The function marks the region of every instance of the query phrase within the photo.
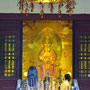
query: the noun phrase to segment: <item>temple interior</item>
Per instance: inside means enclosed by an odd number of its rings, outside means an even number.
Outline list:
[[[0,90],[90,90],[90,4],[90,0],[36,0],[0,0]]]

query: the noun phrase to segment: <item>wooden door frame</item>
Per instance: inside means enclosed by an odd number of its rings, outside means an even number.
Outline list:
[[[40,14],[28,14],[28,16],[24,15],[26,14],[12,13],[0,13],[0,20],[72,20],[74,21],[75,19],[75,21],[78,20],[90,20],[90,14],[73,14],[70,16],[67,14],[62,14],[60,19],[58,16],[58,14],[44,14],[44,15],[43,19],[41,19],[41,18]]]

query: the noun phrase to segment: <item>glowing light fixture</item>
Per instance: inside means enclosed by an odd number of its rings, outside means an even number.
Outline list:
[[[24,72],[24,76],[27,76],[27,72]]]
[[[66,12],[69,13],[70,17],[71,16],[71,12],[73,12],[73,10],[75,7],[75,0],[20,0],[18,1],[19,9],[21,12],[22,13],[26,13],[27,16],[29,14],[27,13],[33,12],[34,8],[34,3],[39,3],[41,8],[40,14],[43,19],[44,11],[44,4],[48,4],[50,9],[51,13],[53,13],[54,8],[53,4],[55,4],[59,3],[58,7],[58,11],[57,11],[59,15],[60,18],[61,16],[61,8],[64,6],[66,8]]]

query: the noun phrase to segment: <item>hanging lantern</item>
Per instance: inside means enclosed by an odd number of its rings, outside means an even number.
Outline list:
[[[61,12],[62,10],[61,9],[64,5],[66,9],[66,13],[69,13],[70,17],[72,12],[73,12],[73,9],[75,9],[75,4],[76,4],[75,0],[19,0],[18,3],[19,9],[21,12],[22,13],[26,13],[27,16],[29,12],[30,14],[30,8],[32,13],[34,10],[34,3],[39,3],[41,8],[40,14],[43,18],[44,12],[44,5],[42,4],[49,4],[50,11],[52,14],[55,7],[52,5],[55,4],[59,3],[58,10],[59,17],[61,17]]]
[[[41,2],[39,3],[41,8],[40,14],[42,19],[43,19],[44,11],[44,6]]]
[[[30,4],[31,8],[31,12],[33,12],[34,6],[35,5],[31,2]]]
[[[53,3],[51,1],[50,6],[50,10],[52,14],[53,12],[53,8],[54,10]]]

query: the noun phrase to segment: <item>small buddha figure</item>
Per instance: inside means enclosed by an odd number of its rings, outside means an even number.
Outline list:
[[[40,86],[41,86],[40,83],[40,81],[38,79],[38,72],[36,68],[37,67],[31,66],[28,71],[28,75],[27,79],[23,81],[22,86],[22,90],[42,90]]]

